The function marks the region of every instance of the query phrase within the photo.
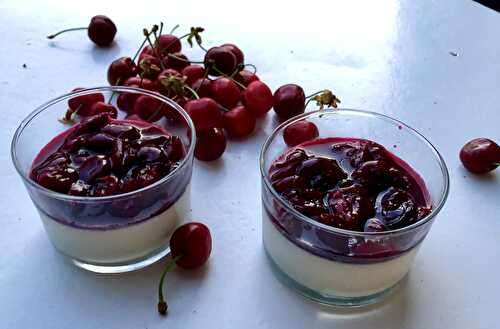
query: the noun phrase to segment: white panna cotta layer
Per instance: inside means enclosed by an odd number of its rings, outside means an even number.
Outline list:
[[[170,238],[175,228],[182,224],[190,207],[190,185],[188,185],[180,198],[166,210],[159,214],[144,221],[119,228],[103,230],[82,229],[59,223],[43,213],[39,212],[46,231],[53,245],[62,253],[77,260],[98,264],[121,263],[142,258],[163,247],[167,246]]]
[[[313,254],[297,246],[280,233],[270,219],[265,211],[263,211],[263,221],[262,225],[264,246],[268,254],[279,268],[292,279],[301,285],[325,296],[340,297],[363,297],[381,292],[393,286],[406,275],[418,251],[419,245],[391,260],[368,264],[353,264],[327,259]]]

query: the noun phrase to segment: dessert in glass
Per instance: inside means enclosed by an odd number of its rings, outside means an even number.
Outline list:
[[[183,222],[190,208],[190,185],[196,136],[191,120],[185,111],[173,101],[154,92],[130,87],[101,87],[74,91],[45,103],[30,114],[19,126],[12,141],[12,159],[42,220],[46,232],[55,248],[70,259],[76,265],[87,270],[102,273],[114,273],[136,270],[157,261],[169,252],[168,242],[173,230]],[[156,109],[146,120],[137,115],[127,116],[120,111],[105,112],[82,117],[80,121],[69,126],[59,121],[72,101],[95,96],[108,99],[142,97]]]
[[[262,224],[264,248],[274,271],[279,279],[305,296],[322,303],[341,306],[360,306],[375,302],[389,293],[408,272],[420,246],[447,198],[449,182],[446,165],[437,150],[420,134],[405,124],[381,114],[356,110],[341,109],[332,111],[323,110],[306,113],[288,120],[277,128],[264,144],[260,159],[262,182]],[[290,132],[292,127],[306,124],[314,128],[310,139],[287,145],[284,139],[297,140],[297,131]]]

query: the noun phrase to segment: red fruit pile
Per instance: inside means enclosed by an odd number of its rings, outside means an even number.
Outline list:
[[[205,50],[201,44],[201,33],[205,29],[193,26],[188,34],[178,37],[172,34],[162,34],[163,24],[143,31],[145,39],[134,57],[121,57],[113,61],[108,67],[107,78],[110,85],[121,85],[145,89],[159,93],[172,99],[185,109],[192,119],[198,137],[194,153],[196,158],[203,161],[211,161],[220,158],[225,151],[228,137],[239,139],[247,137],[255,130],[257,118],[266,114],[273,106],[279,119],[285,120],[304,112],[307,102],[314,100],[321,106],[335,106],[339,101],[330,91],[325,90],[307,97],[300,86],[293,84],[283,85],[273,94],[270,88],[253,72],[244,68],[256,66],[245,64],[245,55],[237,45],[228,43]],[[128,93],[120,93],[116,100],[116,106],[130,117],[153,122],[165,117],[171,121],[177,118],[175,111],[170,110],[151,97]],[[104,112],[117,116],[110,106],[102,104],[90,111],[93,102],[105,102],[101,94],[76,97],[70,101],[69,109],[65,119],[70,120],[76,115],[83,117]],[[182,53],[182,39],[186,39],[189,45],[193,47],[193,40],[206,52],[202,61],[190,61],[186,55]]]

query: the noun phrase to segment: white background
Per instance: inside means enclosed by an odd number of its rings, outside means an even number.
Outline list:
[[[0,1],[0,176],[0,328],[399,328],[498,328],[500,320],[500,214],[500,172],[479,178],[468,174],[458,162],[458,150],[468,139],[485,136],[500,141],[500,14],[470,1],[308,1],[298,6],[291,2],[183,1],[136,2],[86,1]],[[196,162],[192,184],[193,191],[192,218],[206,222],[211,228],[214,241],[212,258],[203,270],[192,272],[176,270],[169,275],[166,288],[171,310],[167,318],[160,317],[155,311],[157,282],[164,261],[134,273],[109,276],[91,274],[75,268],[54,251],[23,186],[11,163],[9,149],[11,138],[18,123],[38,105],[75,87],[104,85],[107,66],[116,56],[132,56],[142,39],[142,28],[164,19],[169,28],[178,23],[183,34],[192,25],[206,27],[205,42],[207,47],[233,41],[244,50],[247,61],[258,65],[260,77],[274,89],[283,83],[299,82],[308,94],[328,86],[341,98],[343,106],[377,111],[399,118],[428,137],[442,153],[449,167],[451,178],[450,196],[421,249],[412,270],[396,293],[379,305],[354,311],[330,310],[304,299],[278,282],[268,266],[261,243],[260,185],[258,163],[260,146],[275,124],[271,113],[254,136],[242,142],[231,142],[222,160],[209,164]],[[62,28],[87,25],[90,16],[103,13],[112,17],[119,29],[114,47],[104,50],[95,48],[83,32],[74,32],[49,43],[45,36]],[[200,52],[188,52],[194,59]]]

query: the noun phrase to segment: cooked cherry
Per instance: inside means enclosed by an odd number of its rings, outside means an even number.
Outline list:
[[[318,157],[316,157],[302,162],[296,169],[296,173],[302,177],[307,178],[311,187],[318,190],[326,191],[335,187],[338,182],[347,177],[347,174],[341,169],[336,160]]]
[[[88,196],[91,192],[92,186],[80,180],[78,180],[72,184],[68,192],[69,195],[78,196]]]
[[[300,144],[307,141],[315,139],[319,136],[319,132],[317,126],[313,123],[309,121],[304,120],[300,120],[289,125],[284,129],[283,136],[285,142],[288,146],[292,147]]]
[[[101,131],[106,134],[116,137],[122,138],[128,140],[135,140],[140,138],[141,136],[139,129],[135,127],[130,125],[116,124],[111,123],[103,127]]]
[[[204,67],[200,65],[188,65],[181,71],[182,75],[186,77],[186,79],[185,83],[189,85],[190,85],[200,78],[203,78],[205,71]]]
[[[178,161],[182,159],[185,153],[183,144],[179,136],[172,136],[172,138],[167,142],[162,147],[168,159],[173,162]]]
[[[364,232],[382,232],[387,230],[387,227],[383,221],[377,218],[371,218],[367,220],[364,225]]]
[[[92,182],[98,177],[103,176],[109,174],[111,170],[111,166],[109,161],[106,157],[95,155],[97,156],[92,156],[88,158],[82,164],[79,169],[79,175],[81,180],[85,182]]]
[[[80,135],[97,131],[109,123],[110,119],[109,115],[107,113],[103,113],[89,117],[81,122],[78,126],[75,126],[67,138],[68,140]]]
[[[133,60],[129,57],[122,57],[113,61],[110,65],[107,72],[107,79],[110,85],[120,85],[124,84],[127,79],[136,75],[137,73],[137,68]]]
[[[254,114],[249,111],[243,106],[238,106],[223,114],[224,127],[229,136],[235,138],[240,138],[245,137],[251,134],[255,129],[256,123],[256,119]]]
[[[282,120],[286,120],[302,113],[304,113],[305,107],[305,97],[304,90],[299,86],[295,84],[287,84],[278,88],[275,92],[273,96],[273,106],[274,110],[278,116]]]
[[[137,158],[143,161],[149,162],[162,161],[166,161],[168,160],[159,148],[152,146],[142,146],[137,152]]]
[[[74,182],[78,179],[78,175],[76,171],[72,168],[68,167],[62,168],[41,170],[36,177],[37,182],[42,186],[48,189],[58,192],[62,193],[66,193]]]
[[[246,87],[251,83],[255,81],[259,81],[260,80],[257,75],[247,70],[242,70],[236,74],[234,78],[235,78],[235,80]]]
[[[379,159],[383,157],[384,148],[375,142],[363,140],[361,141],[353,141],[341,143],[337,143],[331,146],[334,153],[342,153],[344,157],[348,160],[351,167],[356,168],[365,162]]]
[[[403,190],[392,187],[381,193],[377,198],[375,206],[376,207],[377,215],[380,216],[389,227],[394,228],[406,226],[416,217],[418,209],[414,197],[407,192]]]
[[[70,98],[68,101],[68,106],[71,111],[76,113],[81,116],[87,116],[91,115],[91,109],[92,105],[98,102],[104,102],[105,99],[103,93],[93,93]],[[74,92],[82,90],[85,88],[76,88],[71,91]]]
[[[92,195],[97,197],[102,196],[107,196],[115,194],[119,191],[119,181],[117,177],[112,175],[108,176],[106,176],[97,178],[94,185],[92,193]]]
[[[216,76],[218,76],[222,74],[231,75],[235,70],[237,66],[237,61],[236,57],[230,49],[226,47],[211,47],[205,55],[204,61],[205,69],[209,69],[209,74]]]
[[[198,160],[205,161],[212,161],[217,159],[221,157],[225,150],[226,146],[226,138],[222,129],[212,128],[212,129],[201,132],[197,136],[198,138],[195,146],[194,155]]]
[[[211,92],[211,80],[207,78],[198,78],[191,86],[191,88],[196,91],[200,98],[208,97],[212,97]]]
[[[236,84],[230,79],[225,77],[221,77],[216,79],[211,82],[211,94],[213,99],[221,105],[227,109],[235,107],[240,99],[240,91]]]
[[[220,127],[222,126],[222,115],[219,109],[218,105],[213,99],[204,97],[196,100],[192,100],[187,102],[184,108],[190,116],[197,131],[205,131]]]
[[[85,146],[86,146],[91,149],[96,150],[107,150],[112,148],[115,142],[115,138],[103,133],[99,133],[89,137],[86,141]]]
[[[330,214],[321,217],[320,221],[326,224],[339,228],[358,231],[360,230],[364,221],[373,215],[374,210],[372,201],[369,197],[355,193],[347,192],[342,189],[340,189],[329,193],[327,199],[328,206],[330,210]]]
[[[244,55],[240,48],[239,48],[235,45],[230,43],[226,43],[226,44],[221,45],[221,47],[225,47],[229,49],[234,55],[236,59],[236,64],[239,65],[244,63]]]
[[[460,159],[465,168],[471,172],[477,174],[482,174],[496,169],[500,164],[500,146],[490,139],[482,138],[477,138],[466,143],[460,151]]]
[[[279,193],[285,192],[285,191],[293,189],[300,189],[305,188],[307,187],[307,183],[306,179],[302,177],[297,175],[293,175],[293,176],[286,177],[282,179],[278,180],[273,183],[273,188]]]
[[[248,85],[246,89],[242,94],[242,102],[247,109],[251,111],[257,115],[263,114],[269,111],[273,104],[273,96],[271,91],[267,85],[260,81],[254,81]]]
[[[161,179],[164,175],[164,164],[156,163],[146,163],[143,167],[139,167],[133,170],[133,177],[141,188],[150,185],[155,182]]]

